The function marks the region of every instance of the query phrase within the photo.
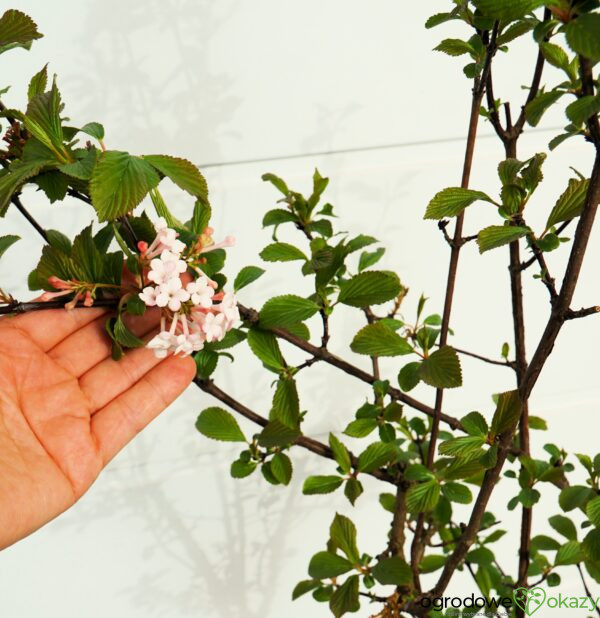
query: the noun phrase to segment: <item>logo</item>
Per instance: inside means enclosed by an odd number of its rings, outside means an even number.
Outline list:
[[[522,609],[523,609],[528,616],[532,616],[536,611],[542,607],[546,599],[546,593],[544,589],[540,587],[537,587],[529,589],[521,587],[514,590],[513,597],[516,604]]]

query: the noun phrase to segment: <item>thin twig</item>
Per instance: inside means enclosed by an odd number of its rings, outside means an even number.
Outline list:
[[[269,420],[253,411],[239,402],[215,385],[213,381],[199,378],[195,378],[194,382],[200,389],[214,397],[238,413],[254,423],[262,427],[266,427],[269,422]],[[305,436],[301,436],[294,441],[295,445],[300,446],[320,456],[329,459],[336,460],[330,447],[314,439]],[[380,480],[395,484],[395,478],[385,470],[379,468],[368,474]],[[350,453],[351,460],[353,467],[357,468],[358,464],[358,459]]]
[[[471,352],[453,346],[454,350],[457,352],[477,359],[490,364],[506,367],[513,369],[515,369],[516,365],[515,361],[507,361],[509,360],[502,361],[496,360]]]
[[[19,211],[37,232],[44,240],[48,244],[48,237],[46,232],[44,229],[27,210],[22,203],[19,196],[16,194],[12,196],[11,201]]]
[[[583,308],[578,310],[574,310],[570,309],[566,312],[564,320],[569,320],[581,318],[596,314],[600,312],[600,306],[590,306],[592,307]]]
[[[582,569],[580,563],[579,563],[575,566],[577,566],[584,590],[586,594],[589,599],[593,599],[592,594],[588,586]],[[600,608],[596,604],[595,610],[599,617],[600,615]]]

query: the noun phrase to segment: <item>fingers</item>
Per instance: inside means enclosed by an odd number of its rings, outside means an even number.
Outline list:
[[[102,361],[79,378],[80,387],[89,401],[93,413],[105,406],[135,384],[147,373],[163,360],[156,357],[153,351],[145,348],[138,348],[127,352],[118,362],[109,357]]]
[[[190,383],[195,374],[195,363],[190,357],[180,358],[171,356],[159,363],[130,388],[94,415],[91,420],[91,430],[96,439],[101,455],[105,464],[109,461],[136,435],[152,420],[178,397]]]
[[[103,315],[70,335],[48,351],[48,355],[72,375],[79,378],[98,364],[109,357],[111,353],[112,343],[105,329],[107,315]],[[148,311],[142,316],[127,320],[127,325],[137,337],[143,337],[158,325],[160,318],[160,311]]]
[[[28,334],[33,341],[45,351],[51,349],[69,336],[106,313],[103,308],[67,309],[51,309],[31,312],[11,318],[10,324]]]

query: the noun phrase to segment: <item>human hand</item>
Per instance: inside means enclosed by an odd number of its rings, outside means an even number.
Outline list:
[[[0,319],[0,550],[28,535],[73,505],[90,486],[107,463],[141,430],[183,392],[195,375],[195,363],[190,357],[157,359],[151,351],[143,348],[129,351],[121,361],[112,361],[110,341],[104,330],[106,314],[102,309],[57,309]],[[158,323],[158,314],[151,310],[130,325],[131,331],[143,338],[152,334]]]

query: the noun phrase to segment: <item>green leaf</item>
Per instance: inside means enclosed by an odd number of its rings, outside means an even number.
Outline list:
[[[358,479],[354,478],[347,478],[344,488],[344,494],[353,506],[358,498],[364,491],[362,484]]]
[[[230,348],[240,343],[246,339],[246,333],[238,329],[233,329],[228,331],[225,336],[221,341],[217,341],[210,344],[205,344],[212,350],[222,350]]]
[[[385,248],[379,248],[373,252],[363,252],[359,259],[358,271],[361,272],[366,269],[369,268],[377,263],[385,253]]]
[[[204,201],[208,201],[208,189],[206,181],[196,166],[186,159],[163,155],[146,155],[142,158],[151,165],[163,175],[167,177],[180,188],[195,197]]]
[[[472,436],[487,436],[489,430],[487,422],[480,412],[473,411],[460,419],[463,427],[468,434]]]
[[[508,244],[532,232],[528,227],[507,225],[501,226],[492,225],[483,229],[478,233],[477,242],[480,253]]]
[[[353,569],[353,564],[344,558],[332,552],[323,551],[317,553],[311,558],[308,569],[309,575],[316,579],[327,579],[337,577]]]
[[[567,41],[572,50],[594,61],[600,61],[600,14],[596,13],[586,13],[567,23],[565,29],[565,33]]]
[[[279,190],[280,192],[286,196],[290,193],[290,191],[285,182],[280,178],[274,174],[270,173],[266,173],[261,176],[263,181],[269,182]]]
[[[408,511],[412,513],[418,513],[430,511],[436,507],[440,497],[440,486],[436,479],[432,480],[412,486],[407,492],[406,497],[406,506]]]
[[[337,512],[330,527],[330,539],[333,545],[342,551],[351,562],[358,563],[360,559],[359,551],[357,547],[356,538],[357,534],[356,527],[350,519],[338,513]]]
[[[560,548],[560,544],[554,539],[548,536],[544,535],[537,535],[531,539],[531,545],[532,549],[539,551],[555,551]]]
[[[594,526],[600,528],[600,496],[597,496],[589,501],[586,507],[586,513],[588,518]]]
[[[359,418],[349,423],[343,433],[349,436],[356,438],[361,438],[365,437],[371,433],[377,428],[378,424],[377,420],[373,418]]]
[[[86,124],[79,129],[82,132],[95,138],[100,142],[104,139],[105,132],[103,125],[97,122],[91,122]]]
[[[282,484],[287,486],[292,478],[293,468],[290,458],[284,453],[279,452],[275,454],[271,460],[271,471],[277,480]]]
[[[47,63],[41,70],[32,77],[29,83],[28,90],[28,101],[29,101],[36,96],[45,92],[47,84]]]
[[[15,235],[0,236],[0,258],[4,254],[6,250],[20,239],[20,237]]]
[[[591,561],[598,562],[600,561],[600,529],[592,529],[586,536],[581,544],[581,548],[586,558]]]
[[[133,334],[126,326],[120,316],[114,321],[113,331],[115,338],[121,345],[127,348],[139,348],[144,346],[145,342]]]
[[[338,301],[344,304],[360,308],[378,304],[394,299],[400,292],[402,288],[398,276],[394,273],[383,271],[369,271],[360,273],[342,284],[338,298]]]
[[[272,209],[264,215],[262,223],[263,227],[271,226],[272,225],[276,226],[288,222],[294,222],[298,221],[297,216],[289,210],[281,209]]]
[[[538,125],[544,113],[559,99],[566,93],[563,91],[553,90],[538,95],[525,106],[525,115],[529,124],[534,127]]]
[[[255,281],[259,278],[265,273],[264,269],[254,266],[246,266],[240,270],[234,281],[234,291],[238,291],[243,288]]]
[[[8,172],[0,176],[0,217],[4,217],[13,196],[21,187],[24,183],[32,177],[38,174],[44,165],[37,162],[24,162],[13,163],[10,167]]]
[[[232,478],[238,479],[245,478],[254,472],[258,464],[254,461],[247,461],[237,460],[232,463],[230,469],[230,474]]]
[[[36,95],[29,101],[26,112],[25,125],[32,135],[65,162],[68,159],[65,148],[63,143],[64,137],[61,119],[60,115],[62,107],[61,98],[55,80],[50,90],[44,93]]]
[[[493,200],[485,193],[478,191],[456,187],[452,187],[444,189],[435,195],[428,205],[424,218],[427,219],[441,219],[447,217],[453,217],[458,215],[467,207],[477,200],[487,201],[493,204]]]
[[[430,555],[425,557],[424,557],[419,566],[419,571],[424,574],[426,574],[437,571],[444,566],[446,562],[446,557],[442,555]]]
[[[36,23],[27,15],[20,11],[13,9],[6,10],[0,19],[0,53],[2,53],[4,47],[16,45],[26,45],[37,39],[41,38],[43,35],[38,32]]]
[[[205,200],[196,200],[194,207],[192,218],[190,222],[190,229],[194,234],[198,235],[202,234],[209,224],[212,212],[210,205]]]
[[[576,541],[570,541],[561,546],[556,555],[555,560],[555,565],[573,565],[581,562],[584,558],[580,544]]]
[[[442,491],[445,497],[452,502],[463,504],[469,504],[473,498],[471,491],[467,486],[454,482],[447,482],[442,487]]]
[[[368,446],[359,456],[357,469],[361,472],[371,472],[380,467],[386,464],[392,463],[396,459],[397,455],[395,445],[389,443],[377,442]]]
[[[231,442],[246,442],[245,437],[234,417],[230,413],[219,407],[209,407],[201,412],[196,422],[196,429],[205,436],[215,440]]]
[[[439,446],[439,452],[444,455],[459,457],[468,457],[475,452],[477,454],[486,441],[484,436],[460,436],[462,437],[455,438],[442,442]]]
[[[329,604],[330,609],[335,618],[339,618],[345,614],[357,612],[360,608],[359,597],[359,579],[358,575],[352,575],[342,585],[333,592]]]
[[[292,593],[292,600],[295,600],[307,593],[311,591],[320,586],[320,582],[318,580],[314,580],[305,580],[298,583],[295,587]]]
[[[298,429],[300,413],[298,394],[295,379],[287,377],[283,377],[278,380],[276,391],[273,398],[273,404],[269,416],[270,420],[277,420],[285,425],[294,429]]]
[[[398,382],[401,389],[406,392],[410,391],[417,386],[421,379],[420,370],[421,362],[416,361],[414,362],[410,362],[401,369],[398,375]]]
[[[451,347],[446,345],[441,347],[422,361],[420,368],[420,377],[425,383],[438,388],[454,388],[462,385],[462,373],[459,359],[455,350]]]
[[[351,461],[349,453],[344,444],[331,432],[329,435],[329,445],[332,451],[334,457],[340,468],[344,474],[349,474],[351,470]]]
[[[567,53],[559,46],[555,44],[547,42],[542,42],[540,45],[540,49],[546,61],[550,64],[560,69],[567,70],[569,65],[569,59]]]
[[[302,260],[305,261],[308,259],[302,251],[296,247],[288,243],[277,242],[269,245],[262,250],[259,255],[265,261],[269,262]]]
[[[350,254],[365,247],[378,242],[377,238],[367,235],[360,234],[352,239],[347,243],[345,248],[346,254]]]
[[[570,179],[567,188],[557,201],[551,212],[546,225],[546,229],[549,229],[560,222],[569,220],[580,215],[584,206],[589,184],[589,179]]]
[[[280,447],[294,442],[300,435],[300,431],[297,429],[289,427],[278,420],[271,420],[268,424],[258,436],[258,443],[262,446],[270,448],[273,447]]]
[[[465,54],[474,54],[475,50],[471,44],[465,41],[458,39],[449,38],[442,41],[433,49],[436,51],[440,51],[451,56],[459,56]]]
[[[64,200],[69,186],[69,178],[55,169],[50,171],[44,172],[36,176],[33,181],[44,192],[51,203]]]
[[[408,481],[427,481],[435,478],[435,474],[424,465],[415,463],[410,465],[405,469],[404,478]]]
[[[496,42],[497,46],[503,46],[533,29],[536,23],[536,20],[525,19],[512,24],[507,28],[497,37]]]
[[[517,390],[501,393],[498,397],[497,407],[492,420],[491,431],[495,437],[507,431],[512,431],[516,425],[520,417],[522,407]]]
[[[372,569],[372,575],[380,584],[385,585],[407,586],[412,583],[412,569],[401,556],[395,556],[390,558],[385,558],[379,561]]]
[[[85,151],[85,155],[74,162],[65,164],[59,166],[59,170],[65,174],[81,180],[89,180],[91,177],[97,161],[98,151],[95,147]]]
[[[247,341],[249,346],[254,354],[270,369],[279,372],[285,368],[285,363],[276,338],[274,334],[255,328],[253,328],[248,331]]]
[[[331,475],[326,476],[310,476],[306,478],[303,487],[303,494],[308,495],[325,494],[331,493],[339,488],[342,484],[344,480],[343,477]]]
[[[408,354],[413,351],[411,347],[406,340],[383,324],[379,323],[373,323],[362,328],[355,336],[351,344],[351,348],[355,353],[373,356],[395,356]]]
[[[523,17],[544,4],[543,0],[503,0],[500,2],[497,0],[474,0],[475,6],[487,17],[505,22],[517,20]]]
[[[432,15],[426,20],[425,25],[425,29],[430,29],[448,21],[454,18],[451,13],[443,12],[444,13],[439,13]]]
[[[559,505],[563,511],[568,512],[575,509],[584,507],[588,499],[594,495],[592,490],[588,487],[584,486],[571,486],[561,490],[559,497]]]
[[[592,116],[596,114],[600,111],[600,96],[594,96],[590,95],[579,98],[567,106],[566,110],[566,114],[569,120],[576,126],[580,126]]]
[[[265,303],[260,312],[260,326],[265,329],[276,328],[286,328],[311,317],[319,311],[319,306],[312,301],[295,295],[285,295],[272,298]]]
[[[159,178],[151,165],[142,159],[120,151],[107,151],[101,155],[94,169],[90,182],[90,195],[95,209],[101,222],[115,219],[132,211],[142,200],[150,190],[158,184]]]
[[[202,379],[208,379],[216,369],[219,357],[217,353],[212,350],[204,349],[194,355],[194,359],[196,364],[197,376]]]

